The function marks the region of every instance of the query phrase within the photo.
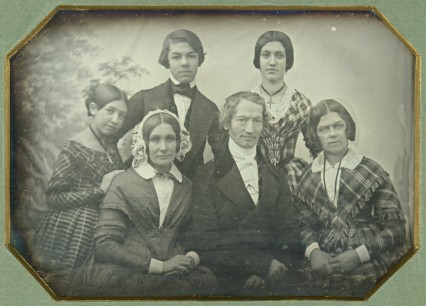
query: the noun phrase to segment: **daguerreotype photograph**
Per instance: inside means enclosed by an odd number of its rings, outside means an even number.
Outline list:
[[[182,9],[172,8],[87,8],[57,7],[6,59],[9,69],[10,101],[10,160],[9,247],[55,299],[217,299],[336,298],[365,299],[375,292],[416,251],[416,137],[419,121],[416,111],[419,54],[377,10],[364,8],[295,10],[283,9],[215,8]]]

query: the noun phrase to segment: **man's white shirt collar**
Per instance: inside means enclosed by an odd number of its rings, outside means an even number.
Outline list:
[[[256,146],[255,146],[252,148],[247,148],[249,149],[242,148],[232,140],[234,139],[230,138],[229,137],[229,142],[228,146],[232,156],[244,159],[246,158],[250,158],[254,159],[256,156],[257,151],[256,150]]]
[[[246,149],[241,147],[237,144],[230,137],[228,145],[230,152],[236,164],[242,178],[245,186],[256,206],[258,204],[259,196],[259,181],[258,168],[255,157],[256,157],[256,147]]]

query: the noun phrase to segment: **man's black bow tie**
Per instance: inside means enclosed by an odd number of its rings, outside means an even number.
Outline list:
[[[191,88],[189,83],[185,83],[177,84],[172,83],[171,87],[172,93],[173,94],[178,94],[186,96],[190,98],[192,98],[193,90],[193,88]]]

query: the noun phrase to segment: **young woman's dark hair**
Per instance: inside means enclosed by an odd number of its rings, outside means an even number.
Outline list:
[[[101,84],[91,90],[85,102],[86,108],[88,112],[88,116],[93,116],[90,111],[90,103],[94,102],[99,110],[109,103],[113,101],[120,100],[124,101],[127,106],[128,102],[128,99],[126,94],[115,86],[108,84]]]
[[[290,39],[285,33],[278,31],[267,31],[259,37],[256,43],[255,48],[255,53],[253,63],[256,68],[260,70],[260,62],[261,50],[267,43],[276,41],[281,43],[285,49],[286,55],[286,69],[287,71],[292,68],[294,60],[294,56],[293,47],[292,43]]]

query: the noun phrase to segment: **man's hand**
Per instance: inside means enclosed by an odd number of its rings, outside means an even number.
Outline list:
[[[265,281],[260,277],[256,275],[253,275],[249,277],[245,283],[244,286],[245,289],[263,289],[265,285]]]
[[[274,279],[281,278],[288,270],[284,264],[275,259],[274,258],[271,262],[269,271],[268,276],[269,279]]]

